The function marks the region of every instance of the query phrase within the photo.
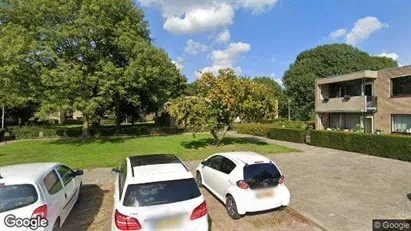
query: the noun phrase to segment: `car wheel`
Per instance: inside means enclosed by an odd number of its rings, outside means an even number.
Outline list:
[[[280,206],[279,208],[278,206],[278,211],[282,211],[286,209],[288,207],[286,206]]]
[[[234,199],[231,195],[228,195],[226,199],[226,207],[228,215],[233,219],[236,220],[240,218],[241,218],[241,216],[238,212],[235,200]]]
[[[53,226],[53,229],[51,230],[55,231],[59,231],[60,229],[60,219],[58,218],[55,222]]]
[[[79,190],[77,199],[76,203],[80,202],[81,200],[82,186],[82,182],[79,187]]]
[[[202,177],[199,171],[197,171],[196,176],[196,180],[199,187],[202,187],[203,186],[202,181]]]

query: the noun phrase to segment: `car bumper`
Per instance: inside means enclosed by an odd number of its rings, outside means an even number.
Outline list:
[[[234,198],[237,205],[237,209],[239,214],[244,214],[247,212],[255,212],[273,209],[282,206],[287,206],[290,201],[290,193],[288,189],[285,185],[281,185],[274,189],[274,196],[267,198],[260,199],[256,197],[256,192],[251,190],[247,191],[237,192]]]
[[[183,230],[188,231],[206,231],[211,230],[210,228],[209,219],[208,215],[207,215],[190,222],[190,224],[186,224],[184,227],[180,227],[175,229],[167,229],[167,231],[179,231]],[[147,225],[143,225],[141,229],[138,231],[146,231],[153,230],[153,228],[151,227],[147,227]],[[121,231],[119,228],[118,230],[115,224],[113,220],[112,222],[112,231]]]

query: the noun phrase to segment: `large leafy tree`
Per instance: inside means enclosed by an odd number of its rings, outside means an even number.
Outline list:
[[[10,23],[10,19],[6,17],[5,9],[9,9],[12,5],[5,3],[3,3],[0,8],[0,94],[0,106],[6,108],[9,114],[11,113],[19,118],[19,124],[22,124],[24,117],[26,118],[31,105],[35,104],[35,99],[33,95],[37,82],[35,77],[39,69],[35,64],[33,51],[35,50],[36,45],[36,41],[33,40],[33,35],[23,26]],[[30,106],[26,108],[27,104]]]
[[[265,119],[270,119],[275,117],[277,113],[276,100],[270,89],[263,85],[255,82],[248,78],[243,77],[239,78],[232,69],[221,69],[218,76],[216,76],[209,72],[203,73],[201,77],[198,81],[198,91],[197,96],[187,96],[179,98],[173,101],[169,109],[171,115],[176,118],[177,124],[180,128],[188,128],[194,131],[198,131],[209,128],[215,140],[215,144],[219,145],[225,134],[237,117],[250,122],[259,122]],[[219,138],[218,129],[224,129],[222,134]]]
[[[42,112],[47,113],[59,110],[79,110],[84,114],[83,136],[90,136],[89,128],[91,119],[104,108],[113,106],[116,117],[116,124],[120,125],[122,105],[130,105],[149,108],[155,110],[170,97],[174,97],[181,92],[186,80],[179,72],[168,56],[164,51],[153,46],[149,30],[142,11],[135,6],[133,0],[72,0],[66,1],[27,0],[23,1],[7,1],[10,6],[3,14],[7,20],[7,24],[20,26],[28,30],[36,42],[36,46],[32,51],[41,68],[41,73],[38,77],[39,86],[37,90],[39,96],[42,100]]]
[[[357,71],[366,70],[378,70],[397,66],[397,62],[392,59],[385,57],[380,57],[372,56],[350,45],[344,44],[331,44],[317,47],[303,52],[298,55],[295,61],[284,74],[284,83],[288,97],[292,100],[292,115],[293,119],[304,120],[308,120],[314,118],[314,84],[316,78],[322,78],[330,76],[344,74]]]
[[[279,116],[286,117],[287,115],[287,105],[288,105],[287,101],[287,97],[284,90],[280,85],[280,84],[270,77],[263,76],[261,77],[256,77],[252,80],[260,84],[262,84],[269,88],[272,92],[272,93],[278,101],[278,112]]]

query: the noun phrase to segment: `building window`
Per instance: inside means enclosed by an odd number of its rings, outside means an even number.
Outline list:
[[[411,115],[392,115],[392,132],[407,133],[411,133]]]
[[[391,79],[392,83],[392,96],[411,96],[411,76],[406,76],[408,77],[393,78]]]

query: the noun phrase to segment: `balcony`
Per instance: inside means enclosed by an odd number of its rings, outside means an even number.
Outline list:
[[[371,112],[376,111],[377,107],[377,97],[373,96],[347,96],[340,98],[318,99],[316,101],[316,112]]]
[[[377,109],[377,96],[366,96],[366,111],[369,112],[375,112]]]

